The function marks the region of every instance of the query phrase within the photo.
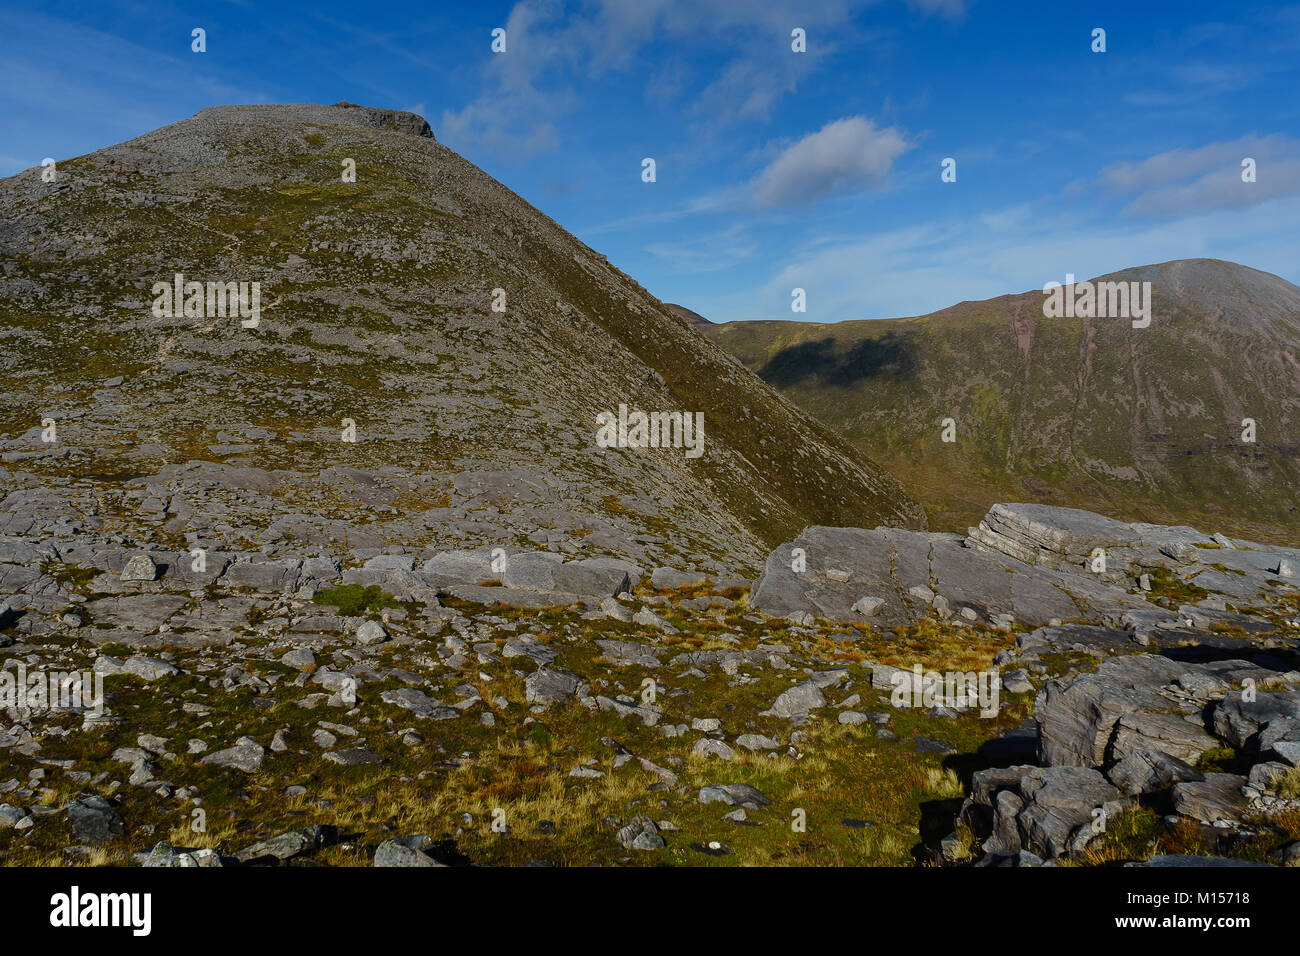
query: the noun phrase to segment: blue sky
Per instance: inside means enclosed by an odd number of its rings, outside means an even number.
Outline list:
[[[621,0],[446,3],[224,2],[177,4],[103,0],[52,5],[0,2],[0,175],[120,142],[218,103],[351,102],[419,111],[439,138],[577,234],[661,298],[682,303],[717,321],[753,318],[834,320],[920,314],[952,304],[1151,262],[1199,256],[1231,259],[1300,282],[1300,5],[1206,2],[1057,3],[1008,0]],[[807,290],[807,314],[790,313],[791,288]],[[207,30],[207,53],[189,50],[194,27]],[[491,30],[506,28],[506,53],[491,53]],[[1257,182],[1240,181],[1244,157],[1257,160]],[[791,51],[791,29],[806,30],[807,53]],[[956,159],[957,182],[941,182],[941,161]],[[1106,53],[1091,52],[1093,29],[1106,30]],[[641,181],[646,156],[656,161],[656,182]]]

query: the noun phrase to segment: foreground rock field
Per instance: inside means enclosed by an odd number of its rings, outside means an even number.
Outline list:
[[[7,673],[92,672],[103,676],[104,708],[7,706],[0,734],[0,854],[9,863],[191,865],[685,864],[1006,865],[1199,862],[1217,856],[1255,864],[1294,864],[1300,851],[1300,675],[1296,551],[1043,506],[997,505],[969,536],[814,527],[772,553],[757,581],[691,566],[655,567],[601,553],[586,540],[541,531],[534,546],[403,553],[400,548],[328,550],[280,541],[268,552],[192,553],[148,548],[68,496],[14,491],[0,502],[0,651]],[[949,697],[923,675],[998,674],[996,707]],[[168,510],[174,491],[162,482],[143,490]]]

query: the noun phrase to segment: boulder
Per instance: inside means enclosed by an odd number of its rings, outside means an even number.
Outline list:
[[[119,579],[124,582],[151,582],[157,579],[159,572],[158,566],[150,555],[144,554],[139,554],[132,557],[126,562],[119,575]]]
[[[561,669],[539,668],[525,678],[525,693],[527,702],[545,705],[563,702],[578,694],[586,685],[584,678],[573,672]]]
[[[265,755],[265,749],[250,737],[242,737],[233,746],[207,755],[200,762],[207,765],[238,769],[247,773],[252,773],[260,767]]]
[[[1222,773],[1210,773],[1201,780],[1175,784],[1172,791],[1173,808],[1176,813],[1208,825],[1237,825],[1247,811],[1247,802],[1241,789],[1248,784],[1247,778],[1239,775]]]
[[[296,588],[302,561],[297,559],[275,560],[267,559],[254,555],[248,555],[230,565],[220,579],[222,585],[228,587],[242,587],[258,591],[281,592]]]
[[[599,640],[594,643],[601,649],[604,659],[617,666],[638,666],[653,668],[660,666],[658,657],[665,650],[652,646],[633,642],[610,640]]]
[[[765,714],[788,719],[806,718],[812,710],[826,706],[827,701],[821,688],[813,682],[809,681],[793,686],[779,695]]]
[[[123,675],[131,675],[139,677],[147,681],[151,681],[181,673],[180,669],[167,661],[140,655],[133,656],[124,661],[102,655],[93,662],[93,672],[106,676]]]
[[[886,602],[882,598],[871,596],[864,596],[857,601],[851,606],[850,610],[864,618],[869,618],[873,617],[885,606]]]
[[[65,815],[69,827],[78,843],[89,846],[99,846],[124,835],[126,831],[124,820],[102,796],[92,795],[70,802],[65,808]]]
[[[310,827],[293,830],[257,843],[236,852],[233,858],[242,863],[283,862],[305,853],[309,853],[338,842],[338,831],[334,826],[324,825],[316,825]]]
[[[332,763],[342,766],[356,766],[378,764],[385,762],[381,756],[365,748],[347,748],[330,752],[324,754],[324,759]]]
[[[753,810],[769,805],[773,802],[758,789],[748,783],[708,785],[700,789],[698,800],[703,804],[722,802],[731,806],[740,806]]]
[[[1300,691],[1254,692],[1254,700],[1247,700],[1242,691],[1232,691],[1216,704],[1212,712],[1211,725],[1214,734],[1235,748],[1257,751],[1259,746],[1258,735],[1272,723],[1279,720],[1294,721],[1300,719]]]
[[[1105,763],[1116,725],[1123,716],[1143,710],[1156,712],[1171,710],[1177,700],[1161,693],[1161,688],[1174,681],[1185,671],[1196,666],[1153,655],[1143,654],[1110,659],[1103,662],[1095,673],[1081,676],[1065,684],[1054,681],[1045,685],[1035,700],[1035,716],[1040,728],[1039,761],[1048,766],[1099,767]]]
[[[376,850],[373,862],[374,867],[441,867],[445,865],[437,861],[425,853],[391,839],[382,842]]]
[[[357,643],[364,646],[382,643],[389,639],[388,632],[378,621],[367,621],[361,622],[355,633]]]
[[[619,844],[625,848],[650,850],[662,848],[665,844],[664,840],[659,834],[659,828],[650,818],[644,815],[637,815],[631,821],[620,828],[615,835]]]
[[[1138,795],[1165,789],[1177,783],[1203,780],[1202,776],[1186,763],[1164,752],[1140,749],[1132,749],[1106,773],[1107,778],[1125,795]]]
[[[1095,769],[1080,767],[1017,767],[979,771],[973,775],[971,795],[963,806],[960,817],[983,842],[981,847],[992,857],[1014,856],[1024,849],[1044,859],[1053,859],[1080,850],[1092,839],[1104,831],[1105,823],[1129,804],[1119,791]]]
[[[417,717],[434,720],[454,719],[460,716],[460,711],[431,698],[422,691],[412,688],[403,688],[384,691],[380,696],[382,701],[402,708],[411,712]]]

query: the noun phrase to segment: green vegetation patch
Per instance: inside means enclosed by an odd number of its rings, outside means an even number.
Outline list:
[[[368,611],[390,608],[397,608],[401,606],[394,596],[384,591],[377,585],[363,586],[359,584],[351,584],[323,590],[312,597],[313,603],[336,607],[341,615],[350,617],[359,616]]]

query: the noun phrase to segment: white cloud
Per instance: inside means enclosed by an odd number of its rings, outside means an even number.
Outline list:
[[[855,116],[831,122],[815,133],[809,134],[783,151],[754,181],[754,201],[758,206],[771,207],[805,203],[829,194],[880,185],[887,179],[896,158],[912,147],[901,131],[894,127],[882,129],[865,117]]]
[[[1222,209],[1243,208],[1281,197],[1300,193],[1300,141],[1276,134],[1267,137],[1247,136],[1236,140],[1213,143],[1193,149],[1175,149],[1152,156],[1140,162],[1120,163],[1103,170],[1099,181],[1120,193],[1133,194],[1124,211],[1132,215],[1162,219]],[[1242,160],[1248,157],[1256,161],[1256,182],[1242,182]]]

